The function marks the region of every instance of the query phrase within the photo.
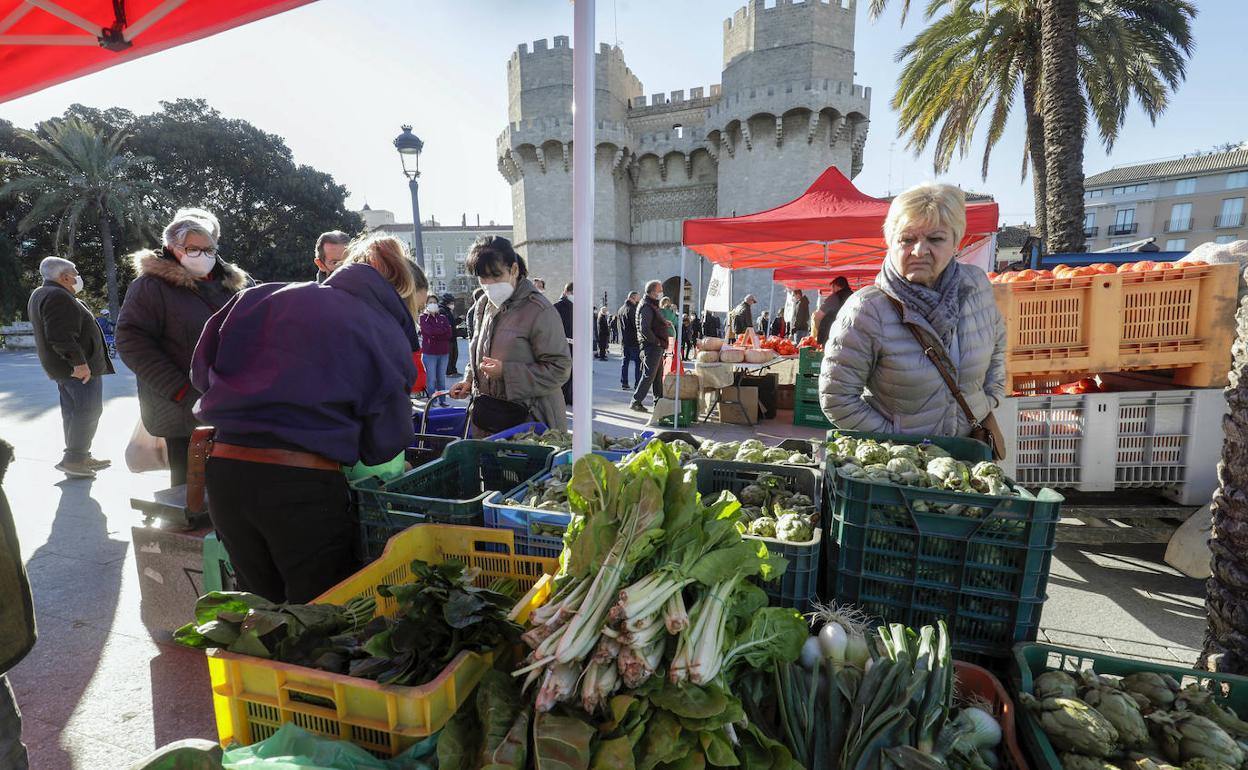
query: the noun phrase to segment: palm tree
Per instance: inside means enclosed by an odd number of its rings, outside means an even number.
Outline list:
[[[85,221],[98,225],[102,246],[110,311],[115,319],[118,315],[119,303],[112,225],[144,235],[150,234],[153,218],[153,207],[163,194],[158,186],[138,177],[149,159],[134,156],[122,150],[128,135],[122,130],[108,137],[91,124],[76,118],[49,121],[38,132],[24,131],[18,133],[37,150],[30,158],[15,163],[17,170],[10,181],[0,188],[0,197],[27,195],[34,197],[30,210],[18,223],[19,230],[26,231],[47,220],[57,219],[55,246],[59,249],[64,243],[72,255],[80,226]]]
[[[948,11],[897,52],[897,60],[904,64],[891,105],[900,112],[899,126],[912,148],[921,153],[934,139],[934,167],[937,174],[947,170],[955,153],[968,156],[981,118],[988,115],[981,173],[986,177],[991,153],[1003,137],[1008,119],[1021,91],[1026,123],[1022,170],[1024,180],[1031,170],[1037,225],[1041,237],[1047,236],[1048,180],[1044,117],[1041,108],[1042,42],[1040,0],[933,0],[926,9],[929,21],[944,8]],[[1153,122],[1167,108],[1170,95],[1183,79],[1192,44],[1190,25],[1196,10],[1187,0],[1076,0],[1078,9],[1076,70],[1081,109],[1091,114],[1106,150],[1112,150],[1133,97]],[[1083,243],[1081,215],[1077,244]],[[1084,134],[1080,118],[1078,135]]]

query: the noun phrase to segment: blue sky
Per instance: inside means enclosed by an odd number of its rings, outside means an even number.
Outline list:
[[[496,168],[495,140],[506,121],[505,62],[518,43],[572,32],[572,4],[566,0],[321,0],[291,12],[0,105],[0,116],[26,128],[75,102],[150,112],[162,98],[201,97],[228,116],[242,118],[286,138],[298,161],[329,172],[351,191],[350,205],[393,209],[401,220],[410,219],[407,188],[391,143],[401,124],[409,121],[423,140],[421,214],[456,224],[462,213],[500,222],[510,221],[510,192]],[[1156,127],[1134,109],[1111,157],[1093,137],[1085,153],[1089,174],[1117,165],[1177,155],[1248,137],[1248,90],[1243,83],[1243,0],[1199,0],[1195,49],[1186,82]],[[719,83],[722,60],[722,21],[743,3],[738,0],[598,0],[598,40],[618,44],[648,94]],[[863,170],[855,182],[865,191],[878,196],[932,178],[930,153],[916,159],[896,137],[896,116],[888,106],[898,71],[893,52],[916,34],[923,19],[915,14],[900,29],[895,11],[872,23],[863,8],[858,10],[856,82],[873,88],[872,121]],[[1032,220],[1031,186],[1018,178],[1023,137],[1021,119],[1016,117],[995,154],[987,181],[979,178],[981,143],[941,179],[996,196],[1005,224]]]

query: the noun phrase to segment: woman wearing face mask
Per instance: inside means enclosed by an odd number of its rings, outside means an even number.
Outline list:
[[[197,417],[216,429],[205,469],[212,521],[229,554],[242,588],[274,601],[307,602],[355,570],[354,543],[357,538],[343,466],[388,464],[413,442],[409,393],[418,375],[411,354],[418,347],[415,319],[425,305],[428,283],[401,241],[390,236],[371,236],[349,245],[345,263],[322,283],[265,284],[239,294],[208,322],[196,348],[191,371],[192,384],[203,393],[196,408]]]
[[[447,390],[447,368],[451,346],[454,341],[454,331],[446,315],[442,313],[437,299],[431,296],[428,300],[419,318],[423,362],[428,378],[428,389],[432,392],[439,392]],[[449,406],[447,399],[444,394],[438,400],[440,406]]]
[[[838,428],[857,431],[967,437],[1003,402],[1005,377],[1005,327],[985,273],[977,267],[958,263],[954,258],[966,226],[964,193],[950,185],[925,183],[894,198],[883,228],[889,251],[875,284],[849,296],[830,329],[820,380],[821,406],[826,416]],[[959,400],[959,395],[975,419],[971,420]],[[951,376],[953,387],[943,377],[942,370]]]
[[[485,293],[470,310],[476,332],[470,344],[469,364],[463,380],[452,387],[451,398],[465,398],[473,391],[527,407],[530,417],[558,430],[567,430],[566,405],[561,388],[571,374],[571,355],[560,316],[550,302],[528,280],[526,266],[507,239],[495,236],[481,236],[470,250],[466,263],[468,272],[477,276]]]
[[[173,487],[186,482],[187,452],[191,433],[198,423],[191,410],[199,394],[190,384],[190,367],[195,345],[208,319],[251,282],[246,272],[218,258],[219,223],[214,215],[201,209],[180,209],[163,231],[163,249],[138,251],[131,256],[138,277],[129,285],[116,327],[115,345],[123,361],[136,375],[142,422],[151,435],[166,438]]]

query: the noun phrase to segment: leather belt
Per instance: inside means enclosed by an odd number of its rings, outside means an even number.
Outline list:
[[[219,458],[316,470],[341,471],[341,464],[337,462],[313,453],[282,449],[246,447],[214,441],[209,452],[209,456]]]

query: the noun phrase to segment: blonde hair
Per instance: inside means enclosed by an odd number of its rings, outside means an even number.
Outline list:
[[[906,227],[913,224],[944,227],[951,230],[951,238],[956,248],[966,231],[966,211],[965,196],[962,190],[953,185],[934,183],[922,183],[894,197],[885,220],[883,230],[886,241],[891,245]]]
[[[660,302],[660,307],[665,309],[673,306],[673,302],[670,297],[666,297]]]
[[[357,238],[349,244],[345,255],[344,264],[359,263],[373,267],[394,287],[414,318],[418,317],[423,308],[417,301],[417,295],[421,292],[428,293],[429,283],[424,273],[411,257],[406,243],[392,236],[376,234]]]

